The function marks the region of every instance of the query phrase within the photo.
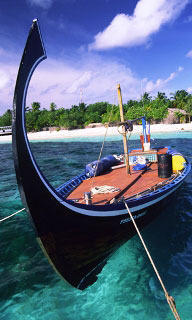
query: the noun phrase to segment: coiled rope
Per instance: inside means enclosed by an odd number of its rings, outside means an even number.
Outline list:
[[[91,192],[93,195],[98,194],[103,194],[110,193],[119,192],[120,190],[120,189],[113,186],[103,185],[105,186],[98,186],[97,188],[97,186],[91,189]]]
[[[107,135],[110,121],[111,119],[114,107],[114,105],[113,103],[111,110],[108,123],[107,124],[105,133],[104,137],[100,151],[99,156],[97,162],[97,164],[95,172],[93,179],[91,179],[91,185],[90,189],[92,189],[94,184],[95,179],[98,167],[99,161],[100,161],[103,150]]]
[[[128,212],[136,230],[141,241],[148,256],[153,268],[162,287],[165,294],[165,296],[172,312],[176,320],[180,320],[179,314],[178,313],[176,309],[176,305],[173,297],[169,295],[165,287],[157,269],[147,248],[145,243],[141,235],[134,219],[126,202],[124,201],[125,206]]]
[[[0,223],[6,220],[19,213],[25,210],[25,208],[22,208],[22,209],[8,216],[1,219],[0,218]]]

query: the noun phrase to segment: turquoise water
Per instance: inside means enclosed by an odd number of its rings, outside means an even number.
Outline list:
[[[165,300],[164,295],[146,255],[137,236],[131,239],[112,256],[98,277],[98,281],[83,292],[73,288],[66,288],[65,283],[55,274],[38,246],[29,220],[25,211],[0,224],[0,270],[1,274],[0,289],[0,320],[40,320],[93,320],[170,320],[174,318]],[[168,208],[149,226],[141,232],[168,291],[175,299],[181,319],[192,320],[192,306],[192,173],[190,173]],[[97,137],[89,139],[70,139],[63,141],[30,143],[39,165],[52,184],[56,187],[66,180],[82,171],[86,163],[98,158],[102,138]],[[11,144],[0,144],[0,218],[15,212],[23,207],[18,191],[13,165]],[[187,155],[192,162],[192,133],[183,132],[170,135],[154,135],[153,145],[170,145]],[[117,137],[111,137],[106,142],[103,155],[122,152],[122,144]],[[133,138],[129,142],[130,148],[139,147],[139,142]]]
[[[163,137],[167,139],[173,139],[180,138],[182,135],[182,138],[191,139],[192,137],[192,132],[190,131],[179,131],[181,132],[177,132],[157,133],[152,133],[151,136],[152,140],[155,139],[162,139]],[[66,138],[55,139],[51,139],[52,142],[59,142],[57,141],[64,142],[76,141],[79,142],[90,142],[94,141],[95,142],[100,142],[104,140],[103,136],[90,136],[86,137]],[[115,135],[108,135],[107,137],[107,141],[120,141],[122,140],[122,136],[119,134]],[[133,132],[130,136],[130,140],[138,140],[138,134],[134,133]],[[41,142],[47,142],[47,140],[41,140]],[[35,140],[37,141],[32,141],[35,142],[39,142],[39,140]]]

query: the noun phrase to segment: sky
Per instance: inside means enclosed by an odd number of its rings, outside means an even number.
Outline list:
[[[48,108],[53,101],[59,107],[69,108],[82,102],[88,104],[103,101],[118,104],[116,85],[120,82],[124,103],[131,99],[140,99],[144,92],[148,92],[152,97],[156,96],[158,91],[163,92],[169,97],[171,93],[184,89],[192,94],[192,0],[86,0],[0,0],[0,115],[12,107],[12,103],[16,78],[20,61],[31,24],[34,19],[38,19],[48,58],[39,64],[32,77],[28,91],[26,105],[30,107],[32,102],[40,102],[42,108]]]

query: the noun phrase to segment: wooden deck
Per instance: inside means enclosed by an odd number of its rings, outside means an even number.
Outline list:
[[[125,167],[118,167],[102,175],[84,181],[69,195],[67,199],[76,200],[80,203],[85,203],[84,196],[84,192],[90,192],[92,188],[97,187],[105,186],[105,185],[114,187],[119,189],[119,191],[111,193],[97,194],[93,195],[92,199],[92,203],[95,204],[100,205],[108,203],[115,197],[119,198],[121,196],[127,198],[144,191],[167,179],[159,178],[158,175],[158,170],[157,163],[150,163],[148,168],[145,172],[139,171],[134,171],[131,166],[131,174],[127,174]],[[158,153],[162,153],[162,149],[161,151]]]

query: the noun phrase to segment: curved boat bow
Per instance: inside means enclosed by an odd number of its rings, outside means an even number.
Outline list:
[[[97,253],[92,249],[93,243],[93,229],[96,231],[95,236],[95,242],[99,241],[96,234],[99,231],[101,237],[102,233],[102,227],[98,225],[98,222],[94,223],[94,217],[90,220],[87,216],[90,209],[88,205],[84,210],[84,205],[74,204],[73,202],[62,197],[60,193],[52,187],[42,173],[35,160],[31,150],[26,131],[25,118],[25,103],[28,86],[33,72],[39,63],[46,58],[46,55],[37,19],[34,20],[31,28],[29,34],[19,68],[14,95],[13,108],[12,140],[14,161],[17,181],[22,201],[30,217],[39,242],[42,249],[53,267],[67,282],[76,287],[83,289],[96,280],[93,274],[97,274],[103,265],[111,250],[104,252],[101,244],[95,244]],[[89,228],[91,222],[92,229]],[[81,211],[84,215],[80,215]]]
[[[17,180],[22,201],[27,211],[30,216],[39,241],[42,248],[51,263],[60,275],[70,282],[72,285],[77,286],[82,278],[76,277],[76,270],[74,273],[71,264],[67,262],[65,257],[62,257],[63,253],[61,249],[60,236],[64,242],[63,233],[67,229],[71,229],[70,217],[67,223],[64,210],[64,201],[59,194],[49,183],[43,175],[36,162],[31,151],[26,131],[25,120],[25,105],[28,86],[32,75],[38,64],[46,58],[46,54],[43,43],[39,27],[38,21],[34,20],[31,28],[29,34],[21,61],[16,83],[13,105],[13,115],[12,138],[14,161]],[[66,212],[71,212],[66,207]]]

